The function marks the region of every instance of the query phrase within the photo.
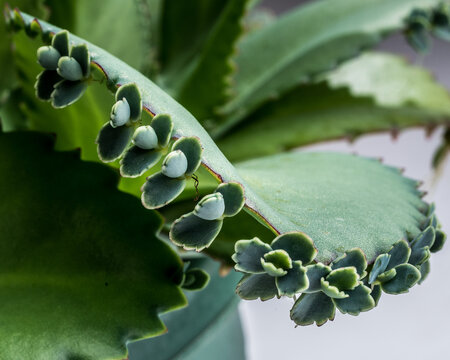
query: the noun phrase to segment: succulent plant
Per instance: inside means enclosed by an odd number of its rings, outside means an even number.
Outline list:
[[[432,35],[449,40],[449,4],[433,0],[352,0],[315,2],[276,19],[261,17],[263,23],[243,22],[246,13],[259,13],[253,1],[123,2],[114,0],[105,5],[92,2],[60,3],[49,0],[50,22],[42,21],[46,9],[24,0],[31,14],[6,7],[5,16],[14,41],[15,79],[0,83],[2,131],[0,138],[1,191],[4,207],[3,225],[11,239],[4,243],[4,284],[5,346],[0,344],[5,359],[36,357],[50,359],[118,359],[127,356],[128,341],[159,335],[166,330],[158,315],[166,311],[170,334],[149,341],[144,357],[177,357],[193,336],[213,347],[224,339],[215,333],[206,341],[199,335],[212,317],[233,322],[226,331],[240,335],[238,316],[219,317],[235,307],[232,287],[242,299],[294,298],[290,316],[296,325],[322,324],[334,318],[336,310],[353,315],[375,308],[382,293],[402,294],[428,277],[431,254],[443,248],[446,238],[432,206],[423,201],[419,182],[403,177],[401,170],[381,164],[378,160],[333,153],[290,152],[286,149],[336,138],[352,138],[375,131],[396,131],[413,126],[447,126],[443,143],[433,159],[435,167],[441,166],[449,150],[450,96],[424,71],[392,55],[362,51],[377,44],[385,36],[400,29],[417,52],[428,52]],[[233,269],[244,274],[238,284],[235,273],[220,281],[215,267],[203,254],[222,261],[222,273]],[[243,347],[235,346],[224,358],[243,359]],[[187,304],[182,291],[195,291],[186,295],[191,304],[183,316],[171,311]],[[12,49],[0,46],[0,62]],[[73,33],[50,24],[51,20],[73,29]],[[200,344],[189,356],[202,358]],[[189,335],[179,325],[189,322]],[[99,29],[108,23],[107,37]],[[53,139],[35,131],[56,134]],[[60,338],[63,323],[68,329]],[[112,99],[100,85],[114,94]],[[63,152],[78,149],[78,154]]]

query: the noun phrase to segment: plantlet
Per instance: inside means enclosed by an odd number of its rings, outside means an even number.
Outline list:
[[[402,294],[425,279],[430,270],[430,254],[442,249],[446,238],[432,206],[423,201],[419,182],[403,177],[401,171],[371,159],[334,153],[313,153],[286,151],[294,147],[337,138],[352,138],[375,131],[396,131],[413,126],[450,126],[450,96],[422,69],[410,65],[393,55],[364,51],[394,31],[403,31],[409,43],[419,52],[429,51],[431,34],[446,39],[450,15],[447,4],[432,0],[319,1],[298,9],[257,29],[244,22],[246,13],[259,11],[253,2],[240,0],[205,2],[144,1],[140,3],[140,21],[132,2],[111,1],[96,11],[86,0],[69,4],[40,0],[51,8],[50,22],[42,21],[42,8],[24,0],[24,10],[5,8],[5,18],[13,35],[15,80],[3,85],[0,112],[3,129],[0,139],[4,209],[3,224],[12,240],[4,243],[4,306],[0,311],[7,314],[0,352],[6,358],[120,359],[129,355],[157,358],[177,356],[195,335],[201,344],[203,327],[214,317],[225,324],[228,337],[240,336],[239,319],[223,309],[235,308],[234,290],[243,299],[293,298],[290,316],[295,325],[323,324],[334,318],[336,310],[353,316],[376,307],[382,293]],[[162,334],[165,329],[158,315],[167,311],[168,334],[141,344],[128,342]],[[433,162],[440,166],[449,149],[448,130]],[[218,259],[231,276],[218,280],[215,265],[202,254]],[[245,356],[239,344],[223,357],[237,359]],[[213,333],[207,343],[214,346],[227,337]],[[202,358],[200,344],[189,356]],[[51,21],[74,28],[70,31],[51,25]],[[1,59],[11,56],[10,49],[1,48]],[[107,51],[126,57],[136,69]],[[179,315],[172,311],[187,304],[191,305]],[[105,36],[97,22],[111,27]],[[188,320],[192,327],[188,330],[178,325]],[[54,140],[36,132],[55,133]],[[15,193],[24,201],[16,204]],[[62,323],[68,330],[61,337]],[[121,25],[117,18],[130,19]],[[203,290],[185,295],[182,291]],[[143,37],[140,43],[130,36]],[[95,14],[95,27],[89,20]],[[186,8],[193,17],[186,19]],[[332,14],[336,22],[326,20]]]

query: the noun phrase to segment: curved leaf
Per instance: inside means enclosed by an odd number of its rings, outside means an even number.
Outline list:
[[[238,54],[235,60],[238,68],[234,81],[236,97],[221,110],[230,117],[227,123],[236,123],[268,98],[280,95],[306,79],[310,76],[333,68],[337,62],[355,56],[361,49],[372,46],[381,40],[383,35],[403,28],[406,16],[416,7],[424,7],[438,4],[439,0],[368,0],[364,1],[354,0],[339,1],[325,0],[301,6],[261,29],[253,32],[240,43]],[[259,54],[256,62],[255,54]]]
[[[79,161],[77,154],[52,152],[52,142],[48,137],[29,132],[0,135],[0,204],[2,239],[0,284],[2,288],[0,306],[3,324],[0,331],[3,340],[0,345],[1,359],[70,358],[121,359],[126,356],[126,344],[128,340],[152,336],[163,333],[165,328],[157,314],[181,307],[187,302],[179,288],[182,271],[182,262],[167,245],[157,239],[155,234],[161,226],[161,219],[153,212],[145,211],[134,197],[120,192],[116,189],[118,177],[112,170],[102,165]]]
[[[363,134],[380,131],[399,131],[405,128],[415,126],[432,127],[436,125],[450,123],[450,97],[448,91],[436,82],[430,73],[423,69],[409,64],[401,57],[380,53],[371,52],[346,63],[326,77],[326,82],[300,86],[286,94],[281,98],[268,103],[245,118],[241,124],[219,139],[218,144],[227,157],[233,161],[276,153],[295,147],[340,138],[354,139]],[[236,143],[241,144],[237,149]]]
[[[171,94],[197,118],[203,121],[213,116],[216,108],[224,104],[229,96],[230,76],[233,70],[231,60],[236,42],[243,31],[241,21],[250,0],[208,1],[192,1],[188,3],[166,1],[166,7],[172,7],[180,18],[178,23],[167,24],[172,27],[166,28],[167,32],[185,40],[183,45],[187,51],[183,54],[177,54],[176,61],[180,65],[180,57],[185,56],[194,50],[192,44],[193,38],[188,36],[191,31],[196,31],[212,19],[205,19],[203,23],[192,26],[196,19],[191,16],[186,17],[183,8],[197,18],[205,15],[206,10],[218,10],[213,8],[223,7],[216,21],[208,33],[202,34],[205,39],[199,52],[194,52],[195,56],[188,64],[174,73],[172,71],[171,83],[165,83],[171,90]],[[186,24],[188,31],[184,33],[180,28],[180,24]],[[170,43],[165,43],[164,47],[173,53],[174,49],[170,49]],[[196,8],[199,4],[203,5],[197,10]],[[177,6],[170,6],[171,2]]]

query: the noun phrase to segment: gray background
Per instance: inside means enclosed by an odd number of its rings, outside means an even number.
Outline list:
[[[384,360],[397,359],[450,359],[450,291],[448,274],[450,274],[450,245],[448,244],[441,252],[432,256],[430,276],[422,285],[414,287],[408,294],[393,296],[383,294],[378,307],[357,317],[342,315],[337,311],[336,319],[320,327],[312,326],[294,328],[294,324],[289,317],[289,311],[293,303],[291,299],[272,300],[267,302],[255,301],[245,301],[240,304],[240,311],[246,338],[248,360],[272,360],[286,357],[295,358],[329,357],[335,360],[344,359]],[[437,179],[430,167],[431,158],[441,139],[442,129],[438,129],[432,136],[426,137],[424,131],[415,129],[402,132],[396,141],[387,134],[365,136],[352,144],[340,141],[314,145],[301,151],[317,151],[330,150],[356,154],[372,157],[382,157],[386,164],[406,168],[405,175],[417,179],[424,180],[423,190],[429,191],[425,200],[436,203],[437,213],[445,231],[450,234],[450,158],[447,159],[443,173]],[[392,37],[379,46],[379,50],[383,50],[404,55],[412,62],[426,67],[450,90],[450,44],[434,41],[433,51],[429,56],[423,57],[416,55],[400,35]],[[262,3],[280,12],[302,2],[291,0],[267,0]]]

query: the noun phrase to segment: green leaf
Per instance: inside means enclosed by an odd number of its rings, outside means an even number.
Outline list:
[[[76,153],[58,153],[52,151],[52,141],[46,136],[29,133],[0,134],[0,190],[2,218],[1,305],[2,322],[0,351],[4,359],[26,359],[37,358],[54,359],[64,357],[106,359],[126,358],[126,344],[128,340],[152,336],[163,333],[165,328],[158,316],[159,312],[173,310],[185,305],[186,301],[177,284],[181,281],[182,263],[173,251],[165,244],[157,239],[155,234],[161,226],[161,220],[155,213],[144,210],[135,198],[116,190],[118,178],[114,172],[102,165],[80,161]]]
[[[379,275],[378,275],[377,279],[377,283],[381,284],[389,281],[395,277],[397,273],[396,268],[392,268],[392,269],[386,271]]]
[[[189,268],[185,274],[185,278],[181,286],[184,289],[192,291],[193,290],[201,290],[207,286],[209,282],[210,278],[208,273],[202,269],[198,268]]]
[[[369,284],[370,284],[374,283],[379,275],[383,273],[386,269],[390,259],[390,255],[388,254],[382,254],[377,257],[377,258],[370,273],[369,280]]]
[[[235,266],[235,270],[250,273],[260,273],[264,272],[260,259],[267,253],[273,250],[268,244],[266,244],[259,239],[255,238],[250,240],[240,240],[236,242],[235,247],[235,252],[232,257],[233,261],[237,264]]]
[[[292,261],[286,251],[282,250],[272,250],[264,255],[261,259],[261,264],[267,274],[275,277],[279,276],[283,276],[287,274],[287,270],[292,268]]]
[[[157,114],[152,120],[151,125],[157,135],[158,141],[159,146],[163,148],[169,144],[170,139],[173,128],[173,124],[170,115],[164,114]]]
[[[326,295],[321,292],[318,292],[313,294],[302,294],[298,300],[295,303],[290,313],[291,319],[298,325],[304,326],[312,324],[315,322],[319,327],[324,324],[329,320],[334,320],[335,312],[335,307],[333,301]]]
[[[317,250],[314,246],[314,241],[305,234],[297,232],[290,233],[285,233],[275,238],[271,244],[272,249],[280,249],[285,250],[293,261],[300,260],[304,265],[308,264],[313,261],[317,254]]]
[[[426,261],[422,264],[421,264],[419,269],[420,273],[421,276],[419,281],[418,284],[422,284],[429,274],[431,266],[430,263],[430,261]]]
[[[411,249],[407,242],[405,240],[401,240],[397,242],[396,242],[389,251],[388,254],[390,255],[390,259],[385,271],[387,271],[394,268],[399,265],[407,262],[409,258],[411,253]]]
[[[54,90],[55,85],[63,80],[61,76],[55,71],[51,70],[45,70],[37,76],[37,80],[35,85],[36,95],[37,98],[44,101],[48,101],[51,100],[51,96]]]
[[[243,188],[240,184],[231,182],[232,183],[223,183],[219,185],[215,191],[222,194],[225,202],[225,208],[224,215],[228,217],[232,217],[238,214],[242,209],[244,205],[245,201]]]
[[[363,252],[359,248],[355,248],[345,252],[345,254],[333,261],[331,265],[331,269],[337,269],[350,266],[355,268],[357,273],[360,278],[365,278],[366,274],[365,270],[367,266],[367,261],[365,256]]]
[[[170,240],[177,245],[182,247],[187,250],[192,250],[201,251],[210,245],[220,231],[223,223],[222,219],[216,220],[205,220],[197,216],[193,213],[189,213],[184,215],[174,222],[169,233]]]
[[[357,272],[355,267],[345,267],[343,268],[339,268],[332,271],[326,278],[327,282],[332,286],[336,287],[340,290],[353,290],[358,284],[359,276]]]
[[[161,173],[156,173],[148,178],[142,188],[142,202],[145,207],[149,209],[156,209],[162,207],[177,197],[183,190],[185,186],[186,180],[185,178],[171,178],[166,176]]]
[[[318,264],[310,265],[306,266],[307,272],[306,274],[308,278],[309,286],[304,292],[307,293],[311,293],[321,291],[321,279],[326,277],[332,270],[330,267],[321,263],[316,263]]]
[[[348,0],[336,2],[332,0],[327,0],[300,6],[262,29],[251,33],[239,44],[238,54],[235,60],[238,68],[234,81],[236,97],[221,110],[232,118],[226,121],[233,123],[237,122],[267,99],[274,96],[278,96],[298,85],[299,82],[307,80],[309,76],[329,70],[338,62],[357,55],[360,50],[374,45],[382,39],[383,35],[397,31],[404,26],[403,20],[415,6],[424,7],[437,4],[438,0],[402,0],[398,1],[382,0]],[[255,54],[259,55],[255,61]]]
[[[375,307],[375,301],[371,294],[371,289],[361,284],[353,290],[345,291],[349,296],[343,299],[332,299],[338,309],[344,314],[358,315],[360,312],[367,311]]]
[[[392,294],[399,294],[408,292],[410,288],[416,284],[420,280],[421,274],[419,270],[414,266],[410,264],[401,264],[395,268],[396,272],[396,276],[391,280],[387,282],[381,284],[382,290],[387,293]]]
[[[133,128],[126,126],[112,127],[109,122],[104,125],[100,131],[96,142],[98,145],[98,155],[100,159],[104,162],[111,162],[116,160],[121,157],[123,153],[124,153],[133,134]]]
[[[408,127],[417,126],[431,127],[437,124],[450,123],[450,97],[447,90],[437,83],[431,74],[422,68],[410,65],[402,58],[397,56],[371,52],[347,63],[327,76],[327,82],[298,86],[281,98],[268,103],[245,118],[242,123],[230,132],[224,132],[218,143],[221,149],[230,160],[238,160],[281,152],[286,149],[318,142],[340,138],[354,139],[362,134],[383,131],[397,131]],[[237,149],[236,142],[241,144]]]
[[[309,235],[318,251],[316,260],[326,263],[335,259],[349,249],[360,248],[369,262],[374,261],[378,254],[387,252],[396,239],[415,236],[421,231],[420,227],[426,218],[424,214],[429,207],[420,199],[420,192],[416,189],[417,183],[401,176],[398,170],[381,165],[378,161],[353,156],[334,153],[290,153],[250,161],[238,164],[237,169],[258,196],[258,212],[266,214],[265,218],[280,233],[300,230]]]
[[[176,81],[168,86],[172,89],[172,95],[195,116],[200,120],[204,120],[213,116],[217,107],[223,105],[229,97],[229,90],[233,68],[231,58],[235,51],[235,45],[243,30],[241,22],[247,7],[249,0],[228,0],[207,37],[200,52],[191,61],[180,77],[178,73],[174,79]],[[189,1],[189,14],[195,13],[195,8],[191,8],[200,1]],[[176,10],[181,16],[180,2],[176,2],[177,6]],[[196,20],[191,17],[187,17],[190,23]],[[180,33],[179,22],[175,30]],[[192,45],[192,41],[190,37],[187,44]],[[216,6],[211,4],[206,7]],[[219,4],[222,1],[214,1]],[[170,31],[175,32],[173,27]]]
[[[446,241],[446,235],[443,231],[439,230],[436,230],[436,235],[435,240],[433,245],[430,249],[430,251],[434,253],[440,251],[443,247]]]
[[[70,105],[79,100],[86,90],[88,85],[82,81],[75,81],[63,80],[56,84],[53,91],[50,96],[53,107],[58,108],[62,108]]]
[[[122,85],[116,92],[115,97],[116,101],[122,100],[124,98],[126,99],[129,105],[130,109],[130,118],[132,121],[136,121],[140,119],[142,111],[142,101],[140,91],[138,87],[135,83],[130,83]]]
[[[176,141],[173,145],[172,150],[173,151],[179,150],[183,152],[186,157],[188,161],[188,167],[187,165],[186,175],[191,175],[197,170],[201,163],[202,151],[203,151],[201,143],[197,137],[182,137]]]
[[[286,275],[280,277],[276,277],[275,281],[278,291],[278,295],[281,296],[285,295],[288,296],[293,296],[297,293],[301,292],[307,289],[309,285],[309,281],[306,272],[306,268],[302,266],[301,261],[294,261],[292,264],[292,268],[287,271]]]
[[[278,295],[278,290],[275,284],[275,277],[271,276],[267,274],[263,273],[264,274],[255,274],[245,275],[238,284],[236,289],[236,293],[243,299],[250,300],[254,300],[259,298],[263,301],[268,300]]]
[[[152,167],[158,163],[162,156],[161,152],[154,150],[148,150],[142,149],[136,146],[132,146],[132,147],[128,149],[123,157],[120,162],[121,165],[120,170],[121,175],[125,177],[139,177]]]

